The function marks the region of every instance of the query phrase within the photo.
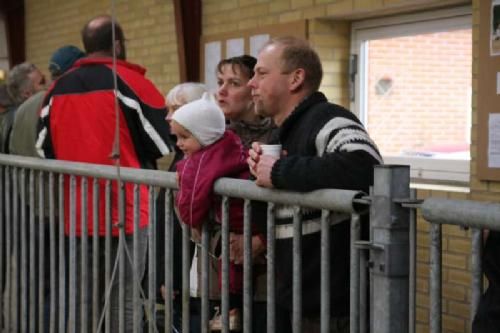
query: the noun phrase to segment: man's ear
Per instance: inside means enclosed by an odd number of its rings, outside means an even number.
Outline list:
[[[291,73],[289,81],[290,90],[295,91],[298,89],[303,86],[305,79],[305,70],[301,68],[298,68]]]

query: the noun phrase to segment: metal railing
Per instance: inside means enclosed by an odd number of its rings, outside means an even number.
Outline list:
[[[177,187],[175,174],[168,172],[122,168],[118,174],[115,167],[4,155],[0,155],[0,213],[0,283],[4,300],[0,304],[0,325],[8,332],[51,332],[76,331],[77,325],[84,331],[120,332],[127,330],[139,332],[145,320],[148,332],[158,332],[157,319],[158,265],[165,269],[165,298],[162,302],[165,332],[190,331],[190,229],[182,226],[182,272],[174,272],[174,218],[173,195]],[[244,200],[244,249],[243,332],[252,332],[253,275],[251,229],[251,201],[267,201],[267,219],[265,235],[267,240],[267,332],[275,332],[276,286],[276,208],[282,205],[293,206],[293,332],[302,332],[302,281],[300,272],[302,265],[302,225],[301,208],[321,210],[321,328],[321,332],[329,332],[331,307],[330,300],[330,230],[333,212],[351,215],[350,264],[350,332],[415,332],[416,210],[421,208],[423,217],[431,223],[431,282],[430,322],[431,332],[441,332],[441,224],[453,224],[473,227],[472,246],[473,277],[471,315],[475,313],[482,290],[480,228],[498,229],[500,222],[500,205],[431,198],[421,202],[414,199],[415,195],[409,188],[409,168],[405,166],[380,166],[375,168],[375,183],[369,196],[357,191],[335,190],[320,190],[308,193],[297,193],[260,188],[250,181],[220,178],[213,187],[216,194],[222,196],[221,247],[221,267],[222,283],[220,297],[223,332],[229,332],[229,199],[239,198]],[[148,263],[146,282],[139,280],[141,274],[134,274],[133,309],[125,314],[125,263],[138,267],[140,254],[139,237],[134,233],[130,247],[125,246],[123,228],[119,228],[119,237],[112,237],[112,229],[124,225],[126,209],[133,209],[134,230],[139,230],[140,202],[148,201],[147,253]],[[204,224],[199,247],[202,271],[201,288],[201,332],[208,332],[210,319],[210,224]],[[118,281],[119,318],[117,322],[112,320],[109,305],[112,281]],[[99,237],[95,232],[90,236],[86,225],[92,220],[94,230],[98,229],[99,209],[103,204],[105,211],[106,234]],[[361,215],[370,210],[370,240],[361,240]],[[182,325],[175,324],[174,298],[180,298]],[[173,274],[182,274],[182,290],[180,296],[174,293]],[[164,244],[165,260],[157,264],[156,244]],[[133,206],[126,208],[125,190],[133,192]],[[112,240],[120,239],[117,257],[111,256]],[[158,226],[164,228],[165,238],[158,239],[155,232]],[[81,236],[75,234],[76,220],[82,221]],[[157,202],[157,196],[161,189],[165,190],[165,201]],[[165,207],[165,215],[159,216],[156,211],[158,204]],[[118,206],[118,218],[113,220],[111,211]],[[65,218],[69,218],[69,230],[64,230]],[[81,189],[79,196],[75,190],[78,183]],[[147,189],[147,198],[141,197]],[[126,324],[131,317],[133,325]]]

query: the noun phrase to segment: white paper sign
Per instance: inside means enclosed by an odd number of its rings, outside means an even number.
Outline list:
[[[216,71],[216,67],[218,63],[221,59],[221,41],[216,41],[205,44],[205,60],[204,58],[205,64],[204,73],[205,83],[209,90],[215,90],[217,86]]]
[[[269,40],[270,36],[267,34],[263,34],[259,35],[255,35],[250,37],[250,55],[257,57],[258,53],[264,44]]]
[[[496,91],[497,95],[500,95],[500,72],[497,72],[496,88]]]
[[[226,41],[226,58],[229,58],[243,55],[244,53],[244,39],[242,38],[237,38],[235,39],[230,39]]]
[[[500,113],[494,113],[489,115],[488,128],[488,168],[500,168]]]

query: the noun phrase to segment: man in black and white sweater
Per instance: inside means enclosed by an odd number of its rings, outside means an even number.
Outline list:
[[[378,149],[354,114],[342,107],[328,102],[325,96],[318,91],[323,73],[321,63],[317,54],[305,41],[290,36],[271,40],[260,50],[253,79],[249,82],[258,114],[272,117],[279,129],[279,141],[282,145],[284,153],[280,159],[263,154],[259,143],[253,143],[248,161],[251,171],[256,178],[256,184],[264,187],[303,192],[328,188],[368,191],[373,182],[373,166],[383,162]],[[331,332],[349,332],[349,250],[350,228],[349,217],[343,216],[344,221],[331,227]],[[276,332],[291,332],[293,260],[291,214],[284,209],[278,209],[276,219],[276,263],[277,285]],[[302,276],[303,282],[302,289],[303,313],[302,324],[304,332],[320,332],[320,301],[321,297],[320,282],[320,227],[303,228],[302,255],[303,259]],[[319,223],[319,212],[304,212],[303,224]]]

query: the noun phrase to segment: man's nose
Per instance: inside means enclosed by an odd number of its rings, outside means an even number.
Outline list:
[[[254,76],[247,82],[247,86],[253,89],[256,87],[255,82],[255,76]]]

